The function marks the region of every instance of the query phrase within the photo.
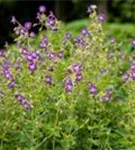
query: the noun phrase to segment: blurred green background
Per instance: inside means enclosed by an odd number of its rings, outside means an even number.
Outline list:
[[[35,22],[36,20],[36,14],[38,10],[38,6],[43,5],[47,6],[47,15],[51,10],[55,13],[56,17],[64,22],[66,22],[66,26],[68,30],[73,30],[73,32],[77,32],[88,24],[87,18],[88,14],[86,12],[88,5],[92,4],[96,4],[98,8],[98,13],[105,13],[107,16],[107,21],[104,26],[109,31],[108,35],[116,37],[119,40],[124,40],[126,44],[127,43],[133,38],[135,37],[135,0],[64,0],[26,0],[22,1],[18,0],[0,0],[0,47],[4,47],[5,41],[8,41],[9,43],[13,42],[12,33],[13,26],[10,24],[11,16],[15,15],[18,20],[22,23],[26,21],[30,21]],[[35,31],[36,33],[36,28]]]

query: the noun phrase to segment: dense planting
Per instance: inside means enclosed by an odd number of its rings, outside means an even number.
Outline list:
[[[5,50],[0,50],[0,109],[0,145],[2,150],[12,150],[16,149],[29,150],[86,150],[127,150],[135,149],[134,118],[135,113],[134,109],[135,103],[134,89],[135,71],[134,51],[131,53],[127,52],[121,44],[117,43],[117,41],[114,37],[107,38],[105,31],[101,27],[106,18],[104,14],[96,15],[95,6],[88,7],[89,17],[89,27],[83,28],[76,37],[69,31],[65,31],[65,27],[57,20],[52,12],[47,16],[45,6],[40,6],[37,15],[37,23],[33,24],[31,22],[27,22],[22,25],[13,16],[11,21],[15,26],[14,30],[15,34],[15,45],[11,46],[7,45]],[[32,31],[35,26],[39,26],[39,34],[37,35]],[[135,39],[130,43],[135,47]]]

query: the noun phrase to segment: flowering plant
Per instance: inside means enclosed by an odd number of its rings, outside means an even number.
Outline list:
[[[9,46],[6,51],[0,50],[0,86],[0,134],[1,148],[4,150],[9,149],[20,149],[71,150],[85,150],[100,149],[104,150],[117,149],[126,149],[134,146],[134,139],[135,137],[133,133],[134,119],[132,116],[135,112],[130,108],[134,106],[134,90],[135,66],[134,57],[124,51],[122,45],[117,43],[115,38],[111,37],[110,40],[106,40],[106,34],[102,28],[102,24],[105,19],[105,15],[101,14],[97,16],[95,11],[96,7],[89,7],[89,26],[81,30],[77,37],[70,32],[66,32],[64,26],[57,20],[52,12],[47,16],[45,7],[40,5],[37,15],[37,23],[26,22],[23,26],[13,16],[11,21],[15,26],[14,31],[16,35],[15,41],[17,45]],[[40,26],[38,36],[32,31],[35,26]]]

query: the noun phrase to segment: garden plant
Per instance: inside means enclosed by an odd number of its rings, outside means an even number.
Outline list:
[[[52,12],[46,15],[46,6],[40,6],[36,17],[37,23],[25,22],[22,26],[13,15],[11,22],[14,26],[14,37],[15,44],[11,45],[6,45],[5,49],[0,49],[0,150],[135,150],[135,62],[135,55],[134,50],[131,52],[126,51],[122,43],[118,43],[114,37],[108,37],[106,31],[101,27],[107,17],[103,14],[96,15],[96,6],[92,5],[88,7],[89,19],[89,25],[81,30],[77,35],[73,35],[71,31],[66,31],[65,25],[62,22],[58,21]],[[39,32],[35,34],[32,29],[39,27]],[[135,40],[133,39],[131,44],[134,49]]]

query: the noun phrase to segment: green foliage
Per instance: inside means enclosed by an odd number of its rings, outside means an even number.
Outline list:
[[[129,70],[131,56],[129,52],[125,50],[122,44],[114,43],[110,43],[108,37],[102,28],[102,24],[98,19],[95,12],[90,15],[89,23],[86,29],[91,33],[88,35],[83,37],[80,32],[78,37],[82,37],[85,41],[86,45],[78,43],[74,45],[74,35],[63,44],[66,29],[68,30],[73,27],[69,25],[66,27],[58,22],[55,23],[59,30],[52,30],[48,27],[46,32],[44,30],[36,37],[32,39],[28,37],[27,32],[26,35],[20,35],[14,40],[19,42],[19,47],[13,45],[9,47],[5,56],[0,58],[1,68],[1,74],[3,69],[2,64],[5,58],[13,65],[9,70],[13,75],[17,85],[13,88],[7,87],[7,80],[1,75],[0,78],[0,91],[5,94],[1,95],[0,108],[0,149],[3,150],[65,150],[121,150],[134,149],[135,142],[134,125],[135,127],[134,112],[134,98],[134,81],[130,79],[128,82],[124,82],[122,78],[123,73]],[[28,63],[24,56],[21,54],[20,50],[27,47],[30,53],[34,48],[40,53],[43,58],[43,61],[37,61],[37,69],[32,73],[28,68]],[[75,63],[78,63],[82,65],[82,71],[83,79],[79,82],[74,81],[75,77],[73,72],[69,74],[67,70]],[[25,109],[15,98],[15,93],[20,93],[24,95],[33,106],[33,108],[29,110]],[[73,82],[73,89],[69,93],[64,90],[64,82],[66,76],[70,76]],[[46,54],[52,51],[57,53],[60,49],[64,51],[64,56],[60,59],[49,59]],[[46,51],[40,48],[39,44],[46,34],[48,37],[48,47]],[[112,88],[112,95],[109,101],[104,102],[103,98],[108,88]],[[94,95],[90,93],[88,84],[90,80],[96,87],[97,91]],[[53,84],[48,85],[44,80],[45,75],[51,75],[53,80]],[[14,66],[17,60],[21,61],[20,67],[17,71]],[[79,26],[76,22],[76,30],[83,28],[83,23]],[[43,16],[45,20],[42,21],[42,28],[45,24],[46,18],[47,17]],[[121,54],[125,53],[125,58],[121,60]],[[55,71],[48,71],[52,66]],[[104,72],[100,71],[101,68],[108,70]],[[107,57],[113,53],[113,57],[109,58]]]
[[[135,9],[135,1],[133,0],[123,1],[125,0],[114,0],[112,3],[112,8],[115,10],[113,14],[114,19],[118,20],[119,21],[127,21],[134,22],[135,20],[135,15],[134,17]]]

